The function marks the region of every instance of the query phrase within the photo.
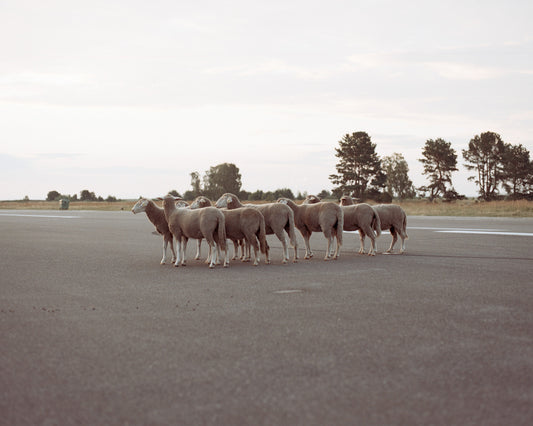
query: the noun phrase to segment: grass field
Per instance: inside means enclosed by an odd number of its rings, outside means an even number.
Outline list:
[[[496,217],[533,217],[533,202],[524,200],[512,201],[504,201],[482,202],[471,199],[449,203],[441,202],[435,202],[431,203],[426,200],[409,200],[395,203],[401,205],[408,215],[447,216],[473,216]],[[137,200],[125,200],[127,201],[107,202],[87,202],[75,201],[70,203],[69,210],[77,210],[130,211]],[[59,210],[59,202],[35,201],[0,201],[0,209],[49,210]]]

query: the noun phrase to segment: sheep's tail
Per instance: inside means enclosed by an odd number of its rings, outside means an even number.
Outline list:
[[[265,222],[263,218],[260,222],[260,224],[259,229],[257,233],[257,237],[259,241],[260,247],[260,251],[265,255],[267,255],[267,250],[266,231]]]
[[[225,220],[225,216],[224,216],[221,211],[219,216],[218,223],[218,235],[219,243],[221,250],[225,251],[227,250],[226,243],[226,235]]]
[[[381,234],[381,221],[379,215],[375,209],[372,209],[373,211],[372,228],[375,232],[376,233],[376,237],[379,237]]]
[[[336,237],[338,245],[342,246],[343,242],[344,218],[344,213],[341,207],[339,207],[337,211]]]
[[[296,235],[295,230],[295,224],[294,213],[291,207],[288,209],[289,215],[289,226],[288,233],[291,246],[296,249],[298,247]]]

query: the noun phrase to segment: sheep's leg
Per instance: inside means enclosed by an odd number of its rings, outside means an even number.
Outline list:
[[[201,256],[201,245],[202,239],[198,239],[197,242],[197,252],[194,259],[197,260],[199,260]]]
[[[208,241],[209,246],[209,250],[211,254],[210,262],[209,264],[209,268],[214,268],[216,264],[216,248],[214,242],[210,241]]]
[[[168,240],[166,236],[164,236],[163,252],[163,256],[160,262],[161,265],[164,265],[166,262],[167,256],[166,256],[168,244]]]
[[[174,266],[179,268],[181,259],[182,251],[182,243],[180,238],[178,238],[177,240],[176,238],[177,252],[177,257]]]
[[[232,240],[234,249],[233,255],[231,259],[232,260],[236,260],[238,258],[239,246],[238,241],[236,240]]]
[[[311,250],[310,245],[310,235],[308,234],[303,235],[306,249],[304,259],[308,259],[312,258],[314,254],[313,253]]]
[[[335,261],[340,255],[341,250],[342,246],[341,242],[340,244],[339,241],[338,236],[336,236],[336,248],[334,257]]]
[[[169,239],[168,237],[168,242],[170,245],[171,250],[172,254],[171,263],[173,263],[176,261],[177,255],[176,257],[176,252],[174,246],[174,239],[172,235],[170,235]]]
[[[365,238],[365,234],[362,229],[359,229],[358,232],[359,232],[360,242],[360,248],[358,253],[360,254],[364,254],[365,253],[364,246]]]
[[[224,251],[224,262],[223,267],[226,268],[229,266],[229,252],[226,244],[226,247]],[[220,253],[220,248],[217,244],[218,250]]]
[[[390,231],[392,238],[391,244],[389,248],[389,249],[385,252],[390,253],[393,251],[394,246],[397,241],[398,238],[396,230],[393,228],[391,228]]]
[[[275,234],[280,241],[282,245],[282,262],[283,264],[287,264],[289,260],[288,247],[285,235],[282,229],[276,231]]]
[[[367,226],[360,230],[360,232],[364,235],[365,235],[369,237],[371,241],[371,246],[368,253],[369,256],[373,256],[375,255],[375,251],[376,237],[374,231],[371,227],[372,226]]]
[[[401,247],[400,252],[401,254],[404,253],[406,248],[405,247],[405,239],[407,239],[403,236],[405,235],[400,235],[401,241]]]
[[[246,256],[245,254],[244,261],[246,262],[250,262],[251,259],[252,261],[252,251],[249,242],[245,240],[241,240],[243,253],[246,246]]]
[[[332,254],[333,242],[333,235],[331,231],[331,229],[322,227],[322,230],[325,237],[327,241],[327,245],[326,252],[324,259],[326,261],[330,259]]]
[[[184,238],[182,244],[182,251],[181,264],[182,266],[186,266],[186,251],[188,242],[188,238]]]

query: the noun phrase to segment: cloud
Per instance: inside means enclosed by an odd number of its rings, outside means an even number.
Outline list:
[[[494,79],[502,76],[507,73],[504,70],[490,67],[486,67],[464,63],[442,62],[431,62],[422,64],[432,72],[439,75],[444,78],[454,80],[481,80]]]

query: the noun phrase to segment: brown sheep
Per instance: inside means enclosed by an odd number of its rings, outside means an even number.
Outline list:
[[[168,195],[163,198],[163,206],[168,225],[178,245],[177,256],[175,266],[185,265],[186,260],[184,248],[182,244],[182,238],[186,241],[190,238],[196,239],[205,238],[210,247],[212,254],[209,266],[212,269],[215,265],[215,249],[217,245],[224,253],[224,267],[228,266],[226,242],[225,217],[221,211],[213,207],[208,207],[201,209],[177,208],[175,204],[175,197]]]
[[[135,214],[145,212],[150,222],[154,224],[157,232],[162,235],[164,240],[163,249],[163,255],[160,264],[165,264],[167,260],[167,256],[166,256],[168,244],[170,243],[170,248],[172,252],[172,256],[171,263],[175,262],[176,258],[176,254],[174,249],[173,236],[169,229],[167,221],[165,217],[164,210],[156,205],[153,201],[145,198],[140,198],[131,210]]]
[[[294,249],[294,255],[293,262],[296,262],[298,258],[298,246],[295,231],[294,213],[289,207],[276,203],[271,203],[256,205],[243,205],[235,194],[225,193],[217,201],[215,205],[220,208],[234,209],[242,207],[255,208],[262,213],[265,221],[266,235],[275,234],[282,244],[283,248],[282,263],[286,264],[289,260],[289,254],[284,230],[287,234],[291,245]]]
[[[324,260],[329,260],[330,258],[337,259],[341,252],[344,216],[341,207],[331,202],[322,202],[315,204],[306,204],[298,205],[293,201],[287,198],[279,198],[278,203],[288,205],[294,212],[295,225],[301,233],[304,239],[306,247],[305,259],[311,258],[313,254],[310,247],[309,240],[312,232],[323,232],[327,240],[327,250]],[[336,236],[337,242],[335,253],[333,255],[333,241]]]

